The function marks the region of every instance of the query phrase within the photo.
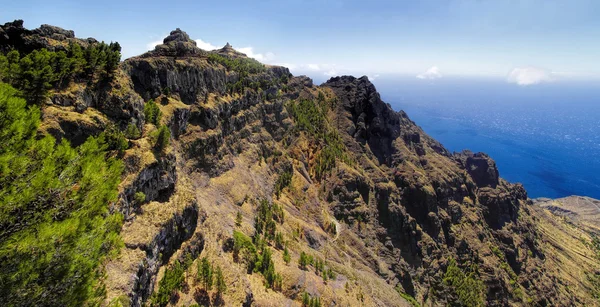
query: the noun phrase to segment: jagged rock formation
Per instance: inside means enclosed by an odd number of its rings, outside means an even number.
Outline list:
[[[120,201],[110,208],[123,213],[125,220],[121,232],[124,248],[105,265],[106,305],[117,302],[138,306],[149,303],[170,264],[206,257],[223,269],[227,288],[221,299],[224,305],[299,306],[304,293],[320,297],[324,305],[386,306],[408,306],[411,299],[423,305],[458,305],[463,304],[561,306],[594,304],[592,284],[583,276],[600,268],[590,248],[577,238],[590,239],[585,233],[570,234],[566,226],[531,203],[523,186],[503,181],[493,160],[483,153],[451,153],[420,129],[403,111],[396,112],[384,102],[367,77],[338,76],[317,87],[307,76],[292,76],[286,67],[263,65],[252,71],[244,68],[256,64],[227,44],[224,48],[210,52],[199,49],[186,33],[177,28],[154,50],[124,61],[115,80],[96,88],[76,87],[54,92],[44,109],[43,130],[76,142],[84,136],[100,132],[109,122],[123,128],[132,122],[143,131],[142,138],[129,140],[130,145],[123,155],[126,167],[120,187]],[[263,198],[280,205],[286,218],[276,226],[292,256],[289,265],[283,261],[283,248],[270,244],[275,270],[283,276],[280,291],[266,290],[264,278],[235,260],[232,251],[234,229],[248,235],[254,234],[258,203]],[[39,48],[29,40],[74,40],[74,33],[46,25],[34,31],[22,29],[22,21],[0,27],[0,48]],[[144,101],[155,100],[163,115],[160,123],[171,128],[171,143],[163,153],[153,148],[155,125],[146,122],[143,112]],[[172,295],[172,304],[183,305],[204,302],[203,290],[197,280],[196,264],[187,267],[183,286]],[[304,269],[297,265],[303,252],[325,260],[336,275],[327,281],[314,267]],[[283,174],[289,174],[290,180],[284,185]],[[577,253],[561,250],[575,247]],[[135,199],[141,191],[145,199]],[[564,241],[550,239],[559,235]]]

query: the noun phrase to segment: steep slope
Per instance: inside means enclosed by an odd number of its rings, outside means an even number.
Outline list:
[[[234,50],[229,44],[215,51],[200,50],[184,31],[177,29],[152,51],[123,61],[110,80],[87,85],[75,80],[66,87],[52,89],[43,107],[41,131],[77,144],[111,126],[126,131],[138,129],[141,135],[128,134],[127,144],[119,156],[125,166],[119,186],[119,201],[106,206],[123,216],[120,252],[102,261],[100,282],[104,287],[99,296],[103,305],[225,305],[288,306],[311,305],[376,306],[445,305],[490,306],[523,305],[560,306],[596,304],[594,278],[600,270],[590,234],[572,230],[569,226],[531,203],[523,187],[500,179],[494,160],[482,153],[451,153],[421,130],[403,111],[397,112],[382,101],[373,84],[365,77],[338,76],[317,87],[305,76],[293,77],[285,67],[264,65]],[[45,40],[44,31],[22,29],[22,23],[8,23],[0,33],[1,50],[33,46],[22,42]],[[60,34],[59,41],[72,40],[74,35]]]
[[[534,203],[550,211],[558,216],[563,216],[570,222],[590,233],[597,235],[600,234],[600,200],[593,199],[588,197],[574,196],[567,197],[553,200],[544,198],[534,200]]]

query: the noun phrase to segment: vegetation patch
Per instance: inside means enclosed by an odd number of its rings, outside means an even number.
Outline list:
[[[443,281],[445,285],[451,287],[454,293],[458,296],[459,302],[462,306],[483,306],[485,297],[485,287],[483,283],[480,279],[477,272],[477,267],[473,265],[465,271],[458,267],[455,259],[450,259],[447,269],[444,275]]]
[[[66,51],[49,51],[45,49],[36,50],[26,55],[22,55],[16,50],[11,51],[5,55],[0,54],[0,81],[8,83],[20,90],[23,97],[31,104],[41,104],[47,96],[48,90],[52,88],[64,88],[72,81],[91,81],[112,78],[114,73],[120,62],[121,50],[119,43],[106,44],[102,42],[85,48],[76,43],[71,43]]]
[[[123,215],[108,212],[108,205],[117,200],[117,188],[123,168],[121,161],[108,156],[108,145],[104,134],[90,138],[77,148],[73,148],[66,139],[59,143],[51,136],[37,138],[36,134],[40,121],[40,110],[34,106],[27,108],[25,100],[19,97],[17,91],[8,85],[0,82],[0,138],[3,143],[0,147],[0,267],[0,296],[15,305],[42,305],[71,306],[100,300],[104,292],[98,281],[102,273],[98,267],[105,258],[115,254],[122,245],[119,235]]]
[[[304,99],[288,104],[288,111],[292,116],[296,124],[296,129],[303,131],[309,135],[321,150],[319,152],[312,167],[312,171],[315,177],[320,180],[330,171],[335,167],[337,159],[347,164],[352,164],[345,146],[341,137],[336,129],[330,125],[327,117],[327,113],[332,103],[325,100],[324,96],[321,92],[318,101]]]

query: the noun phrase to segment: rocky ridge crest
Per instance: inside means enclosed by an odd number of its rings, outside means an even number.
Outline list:
[[[227,59],[248,59],[228,45],[214,52],[202,51],[185,32],[177,28],[154,50],[121,63],[119,74],[111,83],[93,88],[84,87],[54,93],[43,109],[45,125],[64,129],[47,131],[75,141],[66,127],[74,127],[83,136],[99,133],[108,122],[125,129],[131,122],[142,130],[142,137],[128,140],[129,147],[122,156],[126,169],[119,189],[120,199],[110,210],[122,212],[125,220],[121,232],[124,247],[119,255],[105,265],[106,306],[116,302],[137,307],[150,302],[168,268],[176,262],[193,262],[186,270],[182,287],[172,293],[171,303],[181,305],[204,302],[203,290],[196,281],[196,265],[204,256],[223,269],[228,288],[221,299],[224,305],[300,305],[304,292],[330,305],[383,306],[409,306],[409,300],[424,305],[455,305],[468,304],[496,306],[517,305],[594,305],[588,280],[571,277],[599,269],[597,263],[585,260],[594,253],[579,240],[587,235],[571,233],[563,224],[532,204],[522,186],[503,181],[493,160],[483,153],[451,153],[424,132],[403,111],[395,112],[382,98],[367,77],[337,76],[317,87],[306,76],[292,76],[287,68],[267,65],[249,73],[210,59],[217,55]],[[255,221],[262,198],[281,206],[285,217],[277,227],[293,260],[287,265],[283,260],[283,249],[268,243],[277,273],[284,275],[279,291],[266,289],[263,276],[248,271],[232,254],[233,231],[254,235]],[[72,32],[49,26],[32,31],[24,29],[19,21],[0,27],[0,48],[51,48],[43,42],[77,40]],[[154,151],[152,135],[158,126],[147,122],[143,109],[150,99],[156,102],[163,115],[159,124],[169,127],[172,137],[164,153]],[[303,253],[325,260],[336,275],[327,281],[315,267],[304,269],[297,264]],[[282,174],[289,174],[289,182],[283,186]],[[139,191],[146,196],[142,201],[135,197]],[[80,129],[85,122],[90,129]]]

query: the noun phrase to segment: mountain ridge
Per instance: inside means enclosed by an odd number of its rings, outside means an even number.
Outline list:
[[[89,86],[74,81],[68,88],[52,89],[42,108],[42,130],[77,145],[83,137],[98,134],[112,124],[123,130],[134,125],[140,132],[140,137],[129,137],[121,159],[126,166],[119,185],[119,200],[110,205],[111,212],[120,212],[124,220],[120,233],[123,244],[119,254],[103,262],[105,292],[101,305],[190,304],[258,305],[304,305],[304,295],[330,305],[408,306],[412,304],[433,305],[594,305],[593,282],[583,277],[598,271],[593,248],[584,243],[593,237],[582,231],[573,236],[568,227],[531,203],[524,188],[501,179],[494,161],[484,153],[451,153],[417,126],[403,111],[394,111],[382,98],[367,77],[337,76],[316,87],[308,77],[291,75],[286,67],[264,65],[226,46],[216,51],[203,51],[178,28],[153,50],[121,62],[112,79]],[[69,42],[75,35],[50,26],[48,31],[16,31],[23,22],[7,23],[0,32],[0,50],[37,48],[49,35]],[[220,292],[201,284],[201,261],[204,257],[223,270],[226,290]],[[155,149],[161,126],[170,130],[169,144],[161,150]],[[182,265],[181,282],[172,288],[165,281]],[[148,105],[155,105],[162,116],[151,123]],[[559,233],[564,242],[549,240]],[[579,254],[561,250],[569,246]],[[314,260],[302,264],[308,255]],[[286,251],[292,262],[285,261]]]

